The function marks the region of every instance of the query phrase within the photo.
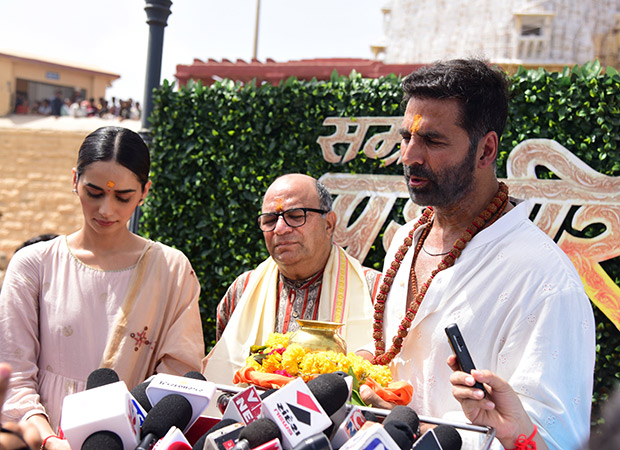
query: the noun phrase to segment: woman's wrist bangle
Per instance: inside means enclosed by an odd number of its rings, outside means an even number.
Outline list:
[[[536,450],[536,444],[533,440],[538,430],[536,425],[534,423],[534,429],[532,433],[529,437],[526,437],[525,434],[521,434],[517,439],[514,449],[505,449],[508,450]]]
[[[45,447],[48,440],[52,438],[63,439],[56,435],[48,435],[43,441],[41,445],[40,450],[45,450]]]

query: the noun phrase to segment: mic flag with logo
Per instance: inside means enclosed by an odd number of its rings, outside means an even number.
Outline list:
[[[332,423],[329,417],[301,378],[299,378],[291,382],[263,400],[263,415],[277,424],[281,431],[283,448],[292,448],[305,439],[328,428]]]

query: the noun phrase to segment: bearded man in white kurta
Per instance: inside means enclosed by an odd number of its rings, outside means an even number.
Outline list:
[[[395,379],[410,380],[415,392],[410,406],[423,415],[470,421],[497,428],[496,448],[514,448],[519,435],[530,436],[540,449],[577,449],[588,437],[595,354],[595,328],[591,306],[574,266],[557,245],[528,219],[528,204],[509,197],[508,188],[495,177],[495,162],[499,140],[507,119],[506,76],[479,60],[458,60],[435,64],[412,73],[403,83],[407,107],[402,126],[401,155],[410,196],[417,205],[431,205],[420,218],[404,225],[394,237],[382,271],[388,282],[381,286],[376,301],[374,362],[390,365]],[[473,388],[474,378],[454,369],[446,363],[452,352],[443,328],[454,322],[459,326],[477,368],[490,370],[490,394],[484,399],[481,390]],[[480,448],[470,441],[466,437],[464,448]],[[377,405],[370,392],[361,395]]]

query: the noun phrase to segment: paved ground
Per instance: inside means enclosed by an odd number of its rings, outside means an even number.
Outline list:
[[[104,126],[121,126],[136,131],[141,130],[141,122],[137,120],[133,120],[105,119],[93,117],[83,118],[43,116],[31,115],[11,115],[4,117],[0,117],[0,128],[15,128],[39,130],[54,130],[77,131],[93,131],[98,128]]]

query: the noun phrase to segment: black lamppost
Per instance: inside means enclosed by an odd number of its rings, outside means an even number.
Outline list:
[[[145,10],[147,15],[147,23],[149,26],[149,38],[148,47],[143,109],[141,125],[143,130],[149,129],[148,119],[153,109],[152,90],[160,86],[164,33],[164,29],[167,25],[167,19],[171,13],[170,7],[173,2],[169,0],[146,0]]]
[[[146,4],[145,9],[147,16],[147,23],[149,26],[149,35],[143,107],[141,121],[141,129],[139,133],[149,146],[151,142],[148,119],[153,109],[153,102],[152,93],[153,89],[160,86],[163,47],[164,29],[167,25],[167,19],[171,13],[170,7],[173,2],[170,0],[145,0]],[[141,214],[140,207],[137,207],[130,221],[129,227],[132,232],[137,233],[139,220]]]

